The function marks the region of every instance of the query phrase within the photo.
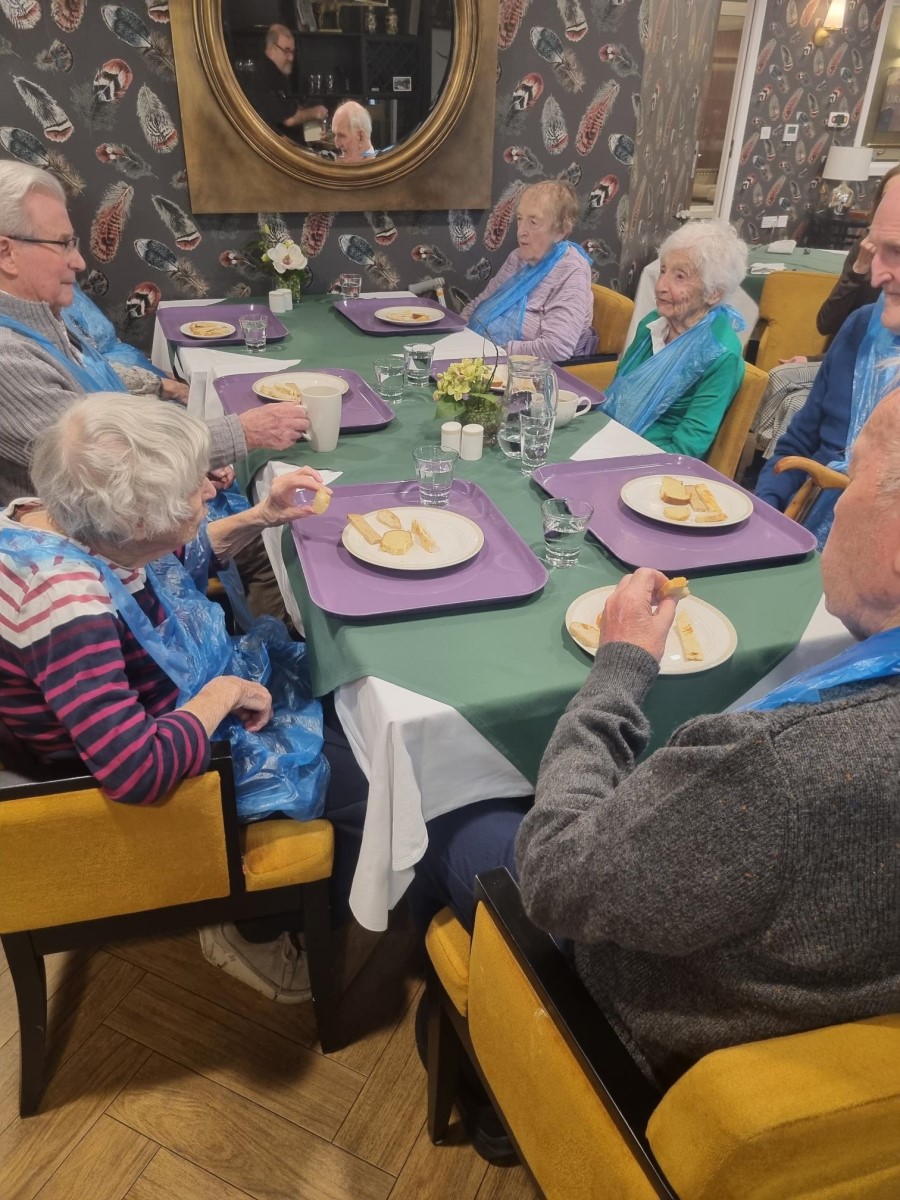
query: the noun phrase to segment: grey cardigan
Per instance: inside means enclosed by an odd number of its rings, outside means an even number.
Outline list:
[[[644,1071],[664,1087],[711,1049],[900,1010],[900,679],[844,689],[840,699],[761,712],[701,716],[682,726],[664,747],[636,766],[651,731],[640,707],[658,672],[653,657],[635,646],[617,643],[600,649],[590,676],[561,718],[542,760],[534,809],[524,818],[516,845],[523,900],[533,920],[545,930],[574,940],[576,970]]]
[[[53,356],[35,342],[16,331],[0,326],[0,505],[5,505],[18,496],[32,493],[28,469],[31,442],[36,433],[53,422],[74,398],[82,394],[76,381]],[[22,324],[28,325],[58,348],[63,356],[76,364],[79,357],[62,320],[54,316],[49,306],[42,302],[22,300],[0,291],[0,311]],[[230,416],[208,422],[212,441],[210,467],[224,466],[246,455],[246,446],[239,418]],[[123,383],[123,391],[128,390],[129,381]]]

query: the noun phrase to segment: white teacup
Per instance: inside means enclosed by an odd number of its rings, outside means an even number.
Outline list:
[[[310,424],[309,435],[311,449],[316,452],[330,452],[336,448],[340,428],[342,408],[342,390],[333,384],[317,383],[301,385],[302,403],[306,410]]]
[[[568,390],[559,390],[555,424],[557,428],[565,426],[578,416],[583,415],[591,409],[591,402],[589,398]]]

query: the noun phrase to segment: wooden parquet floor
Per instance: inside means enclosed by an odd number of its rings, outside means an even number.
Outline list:
[[[47,960],[49,993],[48,1086],[38,1115],[23,1121],[18,1116],[18,1031],[14,997],[7,965],[0,952],[0,1198],[9,1200],[533,1200],[538,1195],[523,1169],[489,1167],[470,1147],[457,1121],[445,1146],[432,1147],[426,1132],[426,1078],[414,1045],[414,1010],[423,986],[420,939],[400,920],[383,936],[351,926],[339,935],[340,1014],[354,1040],[340,1052],[326,1057],[318,1048],[311,1005],[278,1006],[204,961],[196,934],[107,946],[92,953],[59,955]]]

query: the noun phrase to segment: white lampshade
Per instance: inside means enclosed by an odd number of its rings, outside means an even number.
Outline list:
[[[827,156],[822,175],[822,179],[841,181],[863,181],[868,180],[873,150],[869,147],[836,146],[832,144]]]

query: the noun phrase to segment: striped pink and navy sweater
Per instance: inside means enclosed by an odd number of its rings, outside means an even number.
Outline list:
[[[137,641],[119,616],[98,574],[83,563],[58,560],[51,569],[32,565],[25,571],[0,551],[0,718],[37,758],[65,758],[77,754],[110,799],[148,805],[163,797],[180,779],[202,773],[209,761],[209,742],[203,726],[192,714],[176,711],[177,689]],[[162,607],[146,583],[144,571],[114,567],[120,579],[155,625],[163,619]]]

